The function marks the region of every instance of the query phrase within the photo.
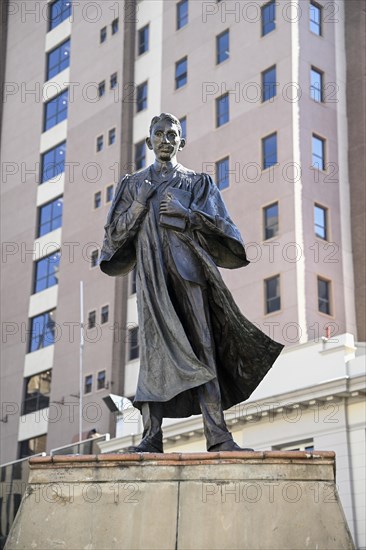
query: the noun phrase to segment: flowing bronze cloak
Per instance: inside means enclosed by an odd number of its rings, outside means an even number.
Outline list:
[[[222,407],[226,409],[248,398],[272,366],[283,347],[264,334],[241,313],[225,284],[217,267],[238,268],[248,264],[240,233],[229,216],[217,186],[207,174],[198,174],[178,165],[170,177],[161,183],[146,208],[136,200],[137,191],[143,180],[153,178],[151,167],[133,175],[124,177],[119,185],[107,220],[100,264],[102,271],[113,276],[124,275],[136,265],[137,299],[138,304],[140,351],[140,371],[134,405],[139,408],[145,401],[159,401],[164,403],[164,417],[183,417],[201,413],[194,389],[217,376],[222,396]],[[192,348],[171,300],[167,283],[167,274],[172,268],[184,278],[198,284],[204,284],[208,292],[211,323],[215,345],[216,371],[199,361]],[[183,231],[176,231],[162,226],[159,222],[159,205],[165,193],[175,187],[191,192],[192,198],[190,208],[193,214],[193,223]]]

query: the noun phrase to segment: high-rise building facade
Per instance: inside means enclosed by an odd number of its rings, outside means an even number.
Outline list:
[[[188,143],[178,160],[192,169],[214,175],[231,215],[243,234],[251,264],[244,269],[223,272],[223,277],[244,314],[274,339],[290,345],[349,332],[365,340],[365,320],[361,309],[365,302],[364,257],[360,235],[364,226],[361,209],[362,146],[366,140],[359,121],[365,82],[358,76],[363,59],[352,57],[362,42],[362,2],[316,0],[277,1],[165,1],[161,0],[80,2],[29,0],[9,3],[3,22],[6,32],[1,145],[2,169],[2,282],[1,463],[66,444],[94,429],[101,433],[113,430],[113,419],[101,399],[110,393],[133,397],[139,367],[138,332],[134,275],[109,279],[98,270],[98,257],[107,214],[119,176],[148,165],[154,158],[144,143],[152,116],[164,111],[180,117]],[[80,346],[80,310],[83,309],[84,345]],[[80,281],[83,285],[83,308],[80,304]],[[351,84],[359,85],[359,95],[354,93]]]

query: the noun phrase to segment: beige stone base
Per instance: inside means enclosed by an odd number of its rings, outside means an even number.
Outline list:
[[[7,542],[6,550],[21,549],[66,549],[171,550],[296,549],[350,549],[354,548],[338,497],[335,484],[335,455],[331,452],[223,452],[222,453],[121,454],[89,456],[58,456],[30,459],[31,472],[27,489]]]

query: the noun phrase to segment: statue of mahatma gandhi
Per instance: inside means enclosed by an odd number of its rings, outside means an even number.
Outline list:
[[[222,279],[218,267],[233,269],[246,266],[248,262],[240,233],[229,216],[217,185],[208,174],[195,172],[178,163],[177,154],[185,145],[179,120],[171,114],[164,113],[152,119],[147,145],[155,153],[155,162],[147,168],[121,178],[107,220],[100,264],[103,272],[113,276],[125,275],[136,266],[136,274],[140,351],[140,370],[134,405],[142,412],[144,431],[141,443],[129,451],[163,453],[162,421],[164,417],[185,417],[202,413],[208,451],[242,450],[234,441],[226,425],[223,410],[247,399],[270,369],[283,347],[269,338],[243,316]]]

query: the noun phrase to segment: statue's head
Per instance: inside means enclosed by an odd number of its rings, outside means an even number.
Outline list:
[[[151,121],[149,132],[149,137],[145,140],[149,149],[154,151],[156,159],[165,162],[172,160],[176,156],[178,151],[183,149],[185,145],[185,139],[181,137],[182,133],[182,129],[179,119],[173,115],[168,113],[162,113],[158,116],[155,116]]]

